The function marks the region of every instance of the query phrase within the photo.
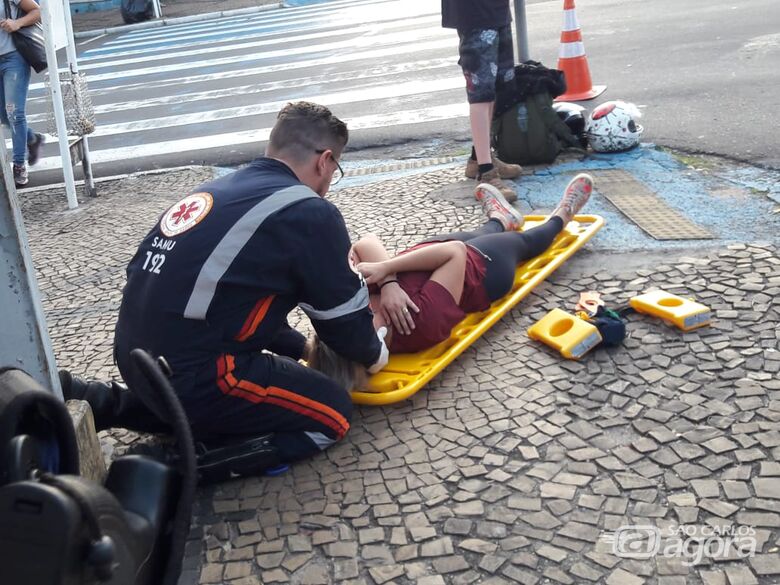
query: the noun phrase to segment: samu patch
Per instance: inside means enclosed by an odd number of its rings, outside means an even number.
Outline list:
[[[172,237],[180,234],[190,229],[202,221],[210,211],[213,205],[213,197],[210,193],[202,192],[198,192],[187,196],[172,206],[163,216],[160,222],[160,230],[167,237]]]

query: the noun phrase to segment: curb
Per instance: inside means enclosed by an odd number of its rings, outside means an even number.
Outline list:
[[[210,20],[215,20],[223,17],[234,16],[257,13],[285,7],[284,2],[280,2],[251,7],[170,18],[164,18],[139,23],[78,32],[74,33],[74,39],[92,38],[103,35],[125,32],[143,30],[177,24]]]

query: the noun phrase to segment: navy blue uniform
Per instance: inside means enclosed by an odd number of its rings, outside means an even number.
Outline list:
[[[122,376],[133,387],[129,350],[139,347],[167,358],[174,373],[172,381],[197,435],[276,433],[279,448],[287,459],[308,455],[314,449],[327,446],[347,433],[352,408],[349,394],[326,377],[297,363],[305,340],[287,325],[287,314],[299,305],[309,317],[320,338],[342,356],[369,366],[378,360],[381,347],[373,329],[367,287],[348,265],[349,237],[339,210],[300,182],[288,166],[274,159],[260,158],[241,170],[200,186],[191,194],[172,206],[145,238],[129,265],[115,339],[116,357]],[[286,353],[291,359],[261,351]]]

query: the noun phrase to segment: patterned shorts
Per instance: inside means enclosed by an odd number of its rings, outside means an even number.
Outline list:
[[[480,29],[464,31],[458,30],[460,40],[459,49],[460,58],[458,62],[462,69],[466,80],[468,103],[474,103],[493,102],[496,97],[496,81],[499,76],[505,81],[511,80],[514,76],[514,57],[512,36],[510,24],[498,29]]]

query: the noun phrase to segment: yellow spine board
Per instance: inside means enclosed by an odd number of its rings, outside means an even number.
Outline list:
[[[588,351],[600,343],[602,338],[597,328],[592,324],[578,317],[557,308],[551,311],[528,329],[528,334],[531,339],[540,341],[555,349],[568,359],[578,359],[585,355]]]
[[[354,391],[351,398],[355,404],[384,405],[401,401],[415,394],[481,336],[597,233],[604,224],[604,219],[596,215],[577,215],[557,237],[549,249],[540,255],[518,266],[512,290],[503,298],[495,302],[487,311],[467,315],[452,331],[450,338],[427,350],[413,354],[394,354],[385,368],[380,372],[372,376],[369,382],[369,391]],[[524,230],[545,222],[548,216],[525,216]]]
[[[658,290],[633,297],[629,302],[630,306],[638,312],[658,317],[662,319],[684,331],[690,331],[710,324],[712,316],[711,310],[704,305],[662,290]]]

